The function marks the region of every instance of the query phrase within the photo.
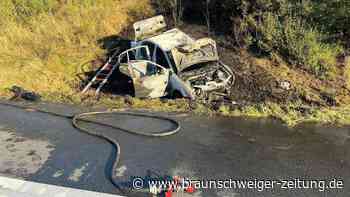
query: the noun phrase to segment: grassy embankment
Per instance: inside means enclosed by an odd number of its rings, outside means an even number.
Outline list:
[[[0,3],[0,43],[1,47],[0,52],[0,95],[4,96],[8,96],[6,88],[16,85],[40,93],[45,100],[58,101],[58,102],[70,100],[70,101],[79,102],[80,98],[77,93],[77,88],[80,82],[76,76],[81,71],[79,70],[81,65],[98,57],[102,57],[104,52],[96,41],[107,36],[118,34],[134,20],[139,15],[152,15],[153,12],[148,0],[130,0],[126,1],[112,0],[83,0],[79,1],[37,0],[28,1],[24,0],[2,0]]]
[[[30,1],[20,0],[2,0],[0,4],[0,14],[0,96],[9,98],[12,94],[6,89],[14,85],[40,93],[45,101],[91,104],[101,104],[115,108],[129,106],[136,108],[144,108],[167,111],[189,111],[190,107],[187,101],[181,100],[164,102],[160,100],[145,100],[133,99],[131,103],[123,98],[116,99],[105,96],[98,103],[92,99],[83,100],[79,93],[78,87],[80,82],[76,76],[80,72],[81,64],[101,56],[105,53],[96,40],[112,35],[117,35],[126,27],[139,16],[149,16],[155,14],[148,0],[130,0],[126,1],[116,0],[79,1],[37,0]],[[340,107],[326,108],[313,108],[306,114],[296,109],[304,103],[297,103],[282,105],[270,102],[263,103],[232,110],[222,105],[218,111],[214,111],[199,104],[194,111],[198,113],[214,114],[218,113],[229,116],[238,116],[263,117],[270,116],[278,118],[291,126],[304,121],[328,122],[343,124],[350,124],[350,109],[344,105]],[[306,61],[311,70],[318,73],[326,69],[319,64],[320,57],[325,66],[330,67],[334,62],[334,51],[340,50],[338,46],[333,48],[329,45],[320,45],[317,39],[312,38],[303,40],[292,37],[302,32],[290,32],[295,27],[281,29],[282,24],[275,24],[277,20],[266,14],[268,25],[254,24],[267,28],[258,30],[268,39],[263,40],[273,46],[279,46],[278,40],[270,40],[282,36],[282,32],[287,32],[286,36],[287,41],[281,51],[287,51],[292,48],[291,53],[299,63]],[[302,57],[302,51],[305,45],[311,45],[311,59]],[[247,17],[242,26],[253,23],[252,18]],[[313,30],[305,33],[311,37],[318,33]],[[298,39],[300,43],[294,43],[293,39]],[[329,69],[331,74],[336,73]],[[250,41],[255,40],[249,37]],[[346,73],[349,75],[349,68]]]

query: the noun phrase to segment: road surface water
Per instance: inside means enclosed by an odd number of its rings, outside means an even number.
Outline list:
[[[231,185],[224,188],[203,188],[191,196],[206,196],[210,197],[221,196],[299,196],[315,197],[324,196],[349,196],[350,192],[348,185],[350,181],[350,159],[349,128],[322,127],[309,124],[290,129],[276,120],[270,119],[255,119],[197,116],[186,114],[164,113],[157,113],[177,120],[181,123],[182,129],[177,135],[164,138],[148,138],[133,135],[109,128],[93,125],[86,125],[119,140],[121,147],[121,152],[118,173],[120,183],[125,186],[131,183],[134,177],[146,177],[151,171],[163,175],[180,176],[195,180],[231,181]],[[116,152],[110,144],[103,140],[80,132],[72,126],[70,120],[36,112],[31,110],[24,110],[0,105],[0,128],[11,130],[12,135],[16,138],[25,139],[18,141],[39,142],[47,145],[33,148],[43,162],[36,162],[38,168],[34,171],[29,158],[20,164],[10,163],[6,166],[6,158],[0,155],[0,160],[4,162],[0,167],[0,174],[13,177],[21,177],[27,180],[100,192],[116,194],[121,194],[109,181],[107,177],[112,165],[111,160],[115,156]],[[169,128],[173,126],[158,120],[123,116],[107,115],[96,118],[126,128],[143,131],[150,131]],[[76,107],[64,105],[42,103],[36,106],[45,109],[70,114],[86,111]],[[250,181],[260,182],[260,188],[256,185],[245,189],[233,188],[233,181]],[[261,184],[274,180],[280,183],[272,187],[261,187]],[[310,186],[307,181],[314,181],[318,184],[312,188],[300,188]],[[326,188],[333,179],[337,184],[337,188],[332,187]],[[133,196],[146,196],[139,191],[128,195]],[[20,149],[19,145],[12,150],[13,156]],[[284,181],[289,181],[290,185],[282,188]],[[23,173],[26,168],[31,168],[30,173]],[[45,153],[45,157],[41,158],[39,153]],[[325,180],[324,184],[315,181]],[[32,156],[33,150],[26,155]],[[14,166],[20,170],[10,169]],[[299,187],[295,185],[299,179]],[[5,135],[1,129],[0,134]]]

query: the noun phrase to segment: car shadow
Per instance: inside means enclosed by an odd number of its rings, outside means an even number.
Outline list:
[[[117,57],[121,53],[126,50],[128,50],[131,46],[131,40],[122,36],[113,35],[104,37],[96,41],[101,47],[101,48],[105,50],[105,57],[100,57],[93,60],[89,61],[82,65],[80,69],[82,71],[76,76],[79,78],[80,82],[79,88],[82,90],[93,78],[96,74],[107,62],[109,58],[115,55]],[[120,72],[119,69],[116,69],[102,89],[101,92],[107,94],[123,95],[127,95],[134,96],[134,89],[132,85],[132,79],[128,76]],[[91,85],[91,91],[97,88],[99,84]],[[112,62],[113,65],[118,61],[115,57]]]

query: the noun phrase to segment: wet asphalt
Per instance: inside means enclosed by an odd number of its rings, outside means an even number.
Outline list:
[[[289,129],[276,120],[196,116],[187,114],[163,113],[156,113],[178,120],[181,124],[182,128],[180,132],[173,136],[162,138],[148,138],[121,132],[107,127],[85,124],[89,128],[102,132],[110,137],[118,139],[121,149],[119,168],[119,184],[126,186],[133,177],[145,177],[150,172],[155,172],[162,175],[175,175],[198,180],[279,180],[329,180],[336,179],[345,183],[342,189],[301,189],[290,189],[277,187],[260,191],[253,189],[203,189],[192,195],[213,197],[218,196],[228,197],[245,196],[251,197],[280,196],[317,197],[322,196],[349,196],[350,190],[348,184],[350,180],[350,159],[349,128],[319,127],[311,124],[300,126],[294,129]],[[55,148],[49,159],[39,171],[25,179],[33,181],[100,192],[120,194],[107,178],[111,168],[111,159],[115,156],[116,152],[110,144],[104,140],[77,131],[71,124],[70,120],[45,114],[0,105],[0,125],[15,129],[17,134],[30,138],[48,140]],[[172,128],[171,124],[152,119],[144,119],[133,117],[111,115],[107,116],[103,115],[96,119],[127,128],[142,131],[152,131]],[[86,111],[72,106],[41,103],[37,107],[67,114],[71,114]],[[129,196],[147,196],[141,193],[130,193]]]

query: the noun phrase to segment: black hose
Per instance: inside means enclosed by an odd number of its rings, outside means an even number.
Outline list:
[[[144,136],[147,137],[164,137],[176,134],[180,129],[181,127],[179,123],[173,119],[160,116],[129,112],[104,111],[99,111],[82,113],[71,115],[62,114],[50,111],[43,110],[35,108],[18,105],[4,102],[0,102],[0,105],[13,107],[28,110],[28,109],[33,110],[36,112],[43,113],[59,117],[67,118],[72,120],[72,125],[79,130],[90,135],[101,138],[107,141],[113,145],[117,153],[114,159],[111,174],[109,179],[114,186],[124,194],[127,192],[122,189],[119,185],[116,180],[116,174],[118,164],[120,160],[121,150],[120,144],[116,139],[109,137],[105,134],[93,131],[83,127],[78,124],[78,121],[82,121],[104,126],[110,127],[114,129],[120,130],[131,134]],[[176,126],[175,128],[167,131],[155,132],[157,133],[151,132],[153,133],[135,131],[96,121],[84,119],[89,116],[94,116],[101,114],[114,114],[131,116],[138,117],[143,117],[157,119],[169,122]]]

